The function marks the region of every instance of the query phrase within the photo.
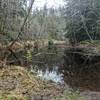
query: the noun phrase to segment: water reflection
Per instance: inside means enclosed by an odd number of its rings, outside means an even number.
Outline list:
[[[76,88],[77,89],[78,88],[82,90],[87,90],[96,91],[100,91],[100,72],[92,73],[91,71],[89,72],[90,71],[85,72],[85,71],[79,74],[73,74],[73,76],[70,72],[68,76],[68,74],[66,74],[66,71],[62,73],[65,75],[63,75],[64,77],[64,81],[70,86],[75,89]]]
[[[60,84],[64,83],[63,79],[62,74],[58,73],[58,66],[54,66],[53,70],[50,71],[48,67],[46,70],[47,71],[39,70],[38,71],[38,76],[42,77],[42,79],[50,80],[57,83],[62,83]]]
[[[100,91],[100,63],[94,62],[96,63],[92,62],[91,63],[87,60],[87,61],[88,62],[83,64],[81,61],[85,62],[83,61],[86,60],[85,58],[82,58],[82,56],[78,55],[69,54],[69,52],[67,56],[67,52],[66,52],[64,64],[64,67],[60,70],[62,74],[63,72],[63,78],[66,83],[71,87],[74,89],[86,90],[95,91]],[[66,63],[69,62],[71,63]]]

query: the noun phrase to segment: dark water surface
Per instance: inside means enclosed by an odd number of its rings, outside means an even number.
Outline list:
[[[58,47],[56,52],[54,51],[48,51],[44,52],[37,56],[33,56],[33,62],[34,64],[32,66],[34,71],[35,70],[37,72],[38,76],[39,76],[43,79],[52,81],[56,83],[64,84],[63,75],[59,70],[61,66],[62,68],[63,64],[63,59],[64,61],[63,57],[65,48],[63,47]],[[37,61],[39,62],[36,62]]]

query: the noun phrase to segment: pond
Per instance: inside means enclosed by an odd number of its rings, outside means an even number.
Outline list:
[[[36,71],[38,76],[42,78],[43,79],[51,81],[56,83],[63,84],[64,84],[63,75],[59,70],[60,66],[62,66],[63,62],[63,57],[64,49],[66,48],[63,47],[61,48],[57,48],[57,52],[53,51],[55,52],[49,51],[47,50],[44,54],[44,52],[40,54],[37,56],[33,56],[33,65],[31,65],[32,69]]]
[[[64,59],[64,54],[65,56],[64,52],[65,48],[58,48],[58,50],[57,54],[47,53],[45,55],[45,53],[38,56],[33,57],[34,61],[36,60],[40,62],[44,62],[43,64],[39,63],[36,63],[36,61],[33,65],[34,70],[36,71],[38,76],[45,80],[48,80],[54,82],[58,84],[65,85],[67,85],[67,88],[70,88],[75,90],[79,90],[81,93],[81,95],[83,95],[87,98],[89,98],[86,100],[100,100],[100,91],[99,93],[100,89],[100,68],[97,66],[91,68],[91,69],[90,71],[90,67],[89,65],[85,65],[84,69],[80,72],[78,70],[78,73],[76,68],[76,72],[74,68],[74,74],[72,70],[68,70],[68,66],[69,66],[70,69],[71,65],[68,65],[65,63],[66,61],[66,59]],[[76,64],[73,66],[77,68],[77,65]],[[97,99],[92,99],[92,98],[96,98]],[[73,61],[72,62],[73,64]]]
[[[64,89],[70,89],[68,88],[75,90],[79,90],[81,94],[82,95],[83,95],[87,98],[89,98],[85,100],[100,100],[100,65],[98,65],[94,66],[94,64],[90,65],[87,64],[83,66],[81,66],[79,62],[79,64],[74,63],[74,60],[80,60],[80,62],[83,61],[79,59],[79,56],[75,57],[75,59],[73,59],[73,55],[72,55],[68,55],[67,58],[63,56],[66,56],[64,52],[66,48],[66,46],[64,45],[57,45],[56,48],[56,52],[51,50],[49,50],[46,48],[37,54],[32,54],[32,62],[28,63],[27,64],[25,60],[26,65],[25,66],[27,65],[28,69],[30,69],[34,72],[36,72],[37,76],[42,78],[44,80],[48,80],[55,83],[56,84],[58,84],[63,85],[68,87]],[[20,56],[20,60],[21,59],[25,58],[23,57],[24,53],[21,52],[18,56]],[[68,64],[66,63],[70,60],[70,64]],[[90,99],[93,98],[96,97],[96,99]],[[81,68],[81,67],[83,67],[82,71]],[[71,56],[71,60],[70,57]]]

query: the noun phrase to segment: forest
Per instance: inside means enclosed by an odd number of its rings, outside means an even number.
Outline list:
[[[0,100],[100,100],[100,0],[0,0]]]

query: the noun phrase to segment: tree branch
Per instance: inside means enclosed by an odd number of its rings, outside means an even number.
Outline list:
[[[21,35],[23,30],[24,30],[24,26],[30,14],[35,0],[31,0],[31,3],[29,8],[28,13],[25,18],[23,23],[20,29],[18,36],[17,36],[15,40],[14,38],[14,40],[10,45],[9,47],[12,47],[14,43],[18,40],[19,36]]]

